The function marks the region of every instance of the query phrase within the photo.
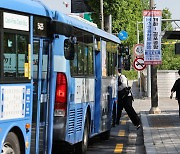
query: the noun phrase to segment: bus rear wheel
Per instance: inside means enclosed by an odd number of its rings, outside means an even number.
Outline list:
[[[1,153],[2,154],[20,154],[20,146],[18,138],[16,134],[12,132],[9,132],[4,142],[3,147]]]
[[[76,145],[75,152],[77,154],[85,154],[87,150],[89,138],[89,120],[87,116],[85,123],[84,129],[82,142],[81,142]]]

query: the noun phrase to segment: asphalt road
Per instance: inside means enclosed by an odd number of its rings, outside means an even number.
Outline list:
[[[141,128],[137,130],[129,119],[125,111],[124,110],[120,125],[116,126],[111,129],[111,135],[109,140],[101,140],[100,138],[96,137],[92,139],[91,138],[88,149],[87,154],[111,154],[118,153],[139,154],[143,154],[145,153],[143,135],[142,128]]]
[[[120,124],[115,126],[116,127],[112,127],[111,132],[110,139],[108,140],[102,140],[99,135],[93,138],[89,140],[88,150],[86,154],[112,154],[116,153],[141,154],[145,154],[144,144],[142,128],[141,128],[137,130],[129,119],[125,111],[124,110],[121,118],[121,122]],[[73,149],[72,147],[64,147],[62,148],[56,148],[58,149],[62,149],[62,151],[54,152],[52,153],[63,154],[74,154]]]

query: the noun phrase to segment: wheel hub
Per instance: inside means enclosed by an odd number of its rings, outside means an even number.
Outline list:
[[[8,145],[6,144],[4,144],[2,149],[1,154],[15,154],[14,150]]]

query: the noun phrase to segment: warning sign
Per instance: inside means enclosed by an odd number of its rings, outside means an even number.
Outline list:
[[[146,68],[146,65],[144,63],[144,59],[142,58],[136,58],[134,61],[134,67],[137,71],[141,71]]]
[[[143,57],[144,55],[144,45],[142,44],[136,44],[134,48],[134,52],[136,57]]]

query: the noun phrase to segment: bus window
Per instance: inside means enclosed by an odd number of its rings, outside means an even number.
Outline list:
[[[4,77],[12,78],[16,77],[21,78],[25,77],[24,68],[25,63],[29,62],[28,61],[28,37],[27,35],[23,35],[8,33],[4,33],[4,70],[3,75],[4,73]]]
[[[93,36],[90,34],[83,34],[77,37],[77,43],[75,45],[75,55],[73,60],[71,62],[70,60],[71,74],[73,76],[92,76],[94,75],[94,71],[93,52]]]
[[[85,59],[84,58],[84,52],[85,52],[83,44],[79,44],[78,49],[78,75],[83,76],[84,74],[84,66],[85,68],[84,63]]]
[[[88,68],[86,69],[88,69],[88,73],[89,75],[93,75],[94,73],[94,67],[93,54],[93,47],[88,47],[88,65],[87,63]]]
[[[94,70],[93,53],[93,48],[92,46],[81,43],[77,43],[79,44],[76,44],[75,48],[77,48],[75,53],[74,60],[73,60],[70,62],[71,66],[71,72],[72,76],[92,76],[94,74]]]
[[[107,69],[107,74],[108,76],[112,76],[115,75],[115,71],[116,61],[117,47],[117,45],[111,42],[107,42],[107,54],[106,52],[107,56],[106,62],[107,66],[106,65]]]
[[[75,50],[76,51],[74,57],[74,59],[70,61],[70,65],[71,73],[72,76],[76,76],[78,73],[78,69],[77,71],[78,67],[78,62],[77,55],[77,51]],[[76,50],[77,48],[77,43],[75,46]]]

